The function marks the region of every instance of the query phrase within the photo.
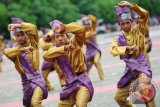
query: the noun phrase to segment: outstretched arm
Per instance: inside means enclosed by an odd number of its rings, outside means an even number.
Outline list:
[[[134,45],[132,46],[119,46],[118,42],[116,38],[114,38],[110,47],[110,53],[114,56],[122,55],[129,54],[133,54],[133,52],[136,52],[140,50],[140,48],[139,47]]]
[[[88,17],[92,22],[92,27],[94,31],[96,30],[97,22],[97,18],[94,16],[90,14],[89,13]]]
[[[11,31],[16,28],[18,28],[22,31],[26,33],[30,36],[31,36],[32,39],[30,40],[33,40],[37,45],[38,41],[38,31],[36,26],[30,23],[21,23],[19,24],[9,24],[8,26],[8,30]]]
[[[49,49],[43,52],[43,56],[44,60],[52,62],[54,58],[58,57],[59,56],[65,55],[66,53],[64,47],[65,46],[60,46],[62,47],[52,47]]]
[[[124,55],[127,49],[127,46],[119,46],[117,41],[116,38],[114,38],[110,47],[108,48],[110,48],[110,52],[113,56]]]
[[[21,55],[23,52],[28,53],[32,53],[34,49],[32,46],[27,46],[29,47],[19,47],[7,48],[4,50],[4,54],[11,60],[13,61],[16,57]]]

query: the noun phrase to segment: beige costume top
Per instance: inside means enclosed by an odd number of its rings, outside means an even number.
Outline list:
[[[34,49],[32,54],[27,54],[27,55],[31,62],[33,67],[35,70],[36,71],[39,67],[39,56],[38,41],[38,31],[36,26],[32,24],[28,23],[22,23],[22,25],[20,29],[22,31],[27,33],[26,40],[27,38],[27,46],[32,46]],[[23,74],[24,72],[21,67],[19,60],[19,59],[18,55],[19,56],[23,53],[19,50],[22,46],[19,45],[18,47],[9,48],[5,49],[5,50],[4,54],[12,61],[15,63],[15,67],[20,74]]]
[[[132,52],[131,50],[130,54],[133,55],[138,55],[140,53],[145,51],[145,35],[148,31],[148,23],[149,15],[148,11],[147,11],[140,7],[135,4],[133,4],[134,6],[132,9],[141,16],[140,18],[140,22],[128,32],[124,32],[123,30],[123,33],[127,41],[127,44],[130,46],[135,45],[139,47],[140,49],[140,51],[138,52]],[[113,56],[122,55],[124,55],[126,51],[126,46],[119,46],[116,38],[114,38],[112,42],[112,45],[110,47],[110,51]]]
[[[53,36],[53,31],[52,30],[50,31],[45,35],[49,35],[51,39],[51,41],[50,42],[46,42],[43,37],[41,38],[40,38],[39,42],[43,50],[43,51],[47,50],[52,46],[54,45]]]
[[[64,46],[58,47],[52,47],[48,50],[44,52],[43,57],[46,61],[54,61],[54,66],[56,70],[58,73],[59,77],[65,81],[65,79],[64,75],[61,70],[59,66],[58,67],[58,63],[53,59],[55,58],[62,55],[67,55],[69,59],[71,65],[73,69],[74,73],[80,73],[86,71],[86,66],[85,59],[82,49],[83,44],[85,40],[84,28],[83,25],[75,23],[76,22],[71,23],[63,26],[65,26],[65,33],[73,33],[76,35],[70,39],[69,42],[70,43],[72,43],[75,47],[76,48],[72,51],[66,51],[64,50]]]

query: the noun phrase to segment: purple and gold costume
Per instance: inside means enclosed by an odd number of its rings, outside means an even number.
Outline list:
[[[20,48],[24,47],[20,45],[16,46],[18,47],[6,48],[4,53],[15,65],[16,70],[17,70],[20,75],[22,80],[23,92],[23,105],[27,107],[33,106],[34,107],[37,105],[41,106],[41,101],[44,99],[46,99],[48,95],[48,91],[45,83],[41,73],[39,69],[39,58],[38,39],[38,31],[36,26],[32,24],[28,23],[26,23],[17,18],[12,18],[12,23],[15,24],[21,24],[21,27],[13,30],[13,34],[15,34],[21,31],[27,34],[26,37],[26,46],[32,46],[34,49],[32,54],[27,53],[27,54],[20,51]],[[41,99],[36,99],[39,98]]]

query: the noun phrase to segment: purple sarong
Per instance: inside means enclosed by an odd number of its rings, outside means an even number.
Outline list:
[[[65,76],[66,80],[66,85],[62,87],[62,90],[60,94],[60,98],[61,100],[64,99],[68,98],[72,92],[74,92],[79,89],[79,88],[83,86],[87,87],[90,93],[90,102],[93,96],[94,90],[94,88],[93,87],[90,79],[86,73],[87,72],[79,73],[81,74],[76,74],[74,73],[72,68],[70,64],[67,56],[65,54],[64,56],[60,56],[54,59],[58,62],[58,64],[60,67]]]
[[[23,76],[22,74],[21,76],[22,80],[23,92],[24,96],[23,97],[23,105],[27,107],[29,107],[31,103],[31,100],[34,89],[38,86],[43,90],[43,99],[46,99],[48,95],[48,92],[47,87],[45,83],[41,73],[40,70],[34,70],[32,66],[30,61],[25,53],[23,53],[19,58],[20,63],[22,68],[24,72]]]
[[[49,62],[44,60],[42,66],[41,70],[42,68],[42,72],[43,70],[50,69],[52,72],[54,70],[53,63],[54,62]]]
[[[88,61],[93,60],[94,56],[98,53],[102,54],[101,53],[101,50],[100,50],[96,41],[93,36],[91,36],[87,39],[89,39],[90,43],[87,43],[86,46],[86,54],[85,54],[87,62]]]
[[[121,88],[127,85],[130,81],[131,80],[139,73],[143,73],[147,75],[150,78],[152,78],[152,72],[149,65],[147,60],[144,54],[145,53],[141,53],[140,55],[134,58],[130,58],[129,55],[127,55],[121,56],[121,58],[126,64],[125,70],[123,74],[123,75],[119,81],[117,85],[118,88]],[[123,36],[125,35],[119,35],[117,39],[119,46],[126,46],[128,45],[125,37]]]

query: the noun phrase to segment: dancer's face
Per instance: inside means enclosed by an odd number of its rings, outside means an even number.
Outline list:
[[[131,29],[132,25],[132,21],[130,19],[127,19],[120,21],[119,24],[122,30],[126,32],[129,32]]]
[[[67,44],[68,40],[67,35],[65,34],[55,33],[54,38],[55,43],[57,47],[62,46]]]
[[[21,32],[16,33],[15,37],[17,42],[21,45],[25,45],[26,43],[26,37],[24,33],[24,32],[21,31]]]

